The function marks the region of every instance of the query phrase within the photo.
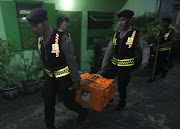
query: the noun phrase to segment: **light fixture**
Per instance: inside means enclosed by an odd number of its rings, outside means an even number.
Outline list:
[[[24,14],[28,14],[32,11],[28,10],[20,10],[20,14],[22,15]]]
[[[62,0],[62,8],[65,10],[71,10],[72,8],[72,0]]]
[[[26,20],[26,17],[22,17],[22,20]]]

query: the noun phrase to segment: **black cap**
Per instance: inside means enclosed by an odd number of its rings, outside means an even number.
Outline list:
[[[69,22],[69,18],[64,16],[59,16],[57,20],[58,28],[60,25],[61,23],[62,25],[63,21]]]
[[[60,22],[65,21],[69,22],[69,18],[64,16],[60,16],[59,18],[58,16],[57,22]]]
[[[166,21],[170,23],[171,23],[172,19],[169,17],[166,17],[162,18],[162,21]]]
[[[120,12],[117,14],[118,19],[119,18],[124,17],[128,18],[131,18],[134,14],[134,12],[130,10],[124,10]]]
[[[47,16],[47,11],[42,9],[43,8],[37,8],[33,10],[32,9],[31,13],[26,16],[27,21],[33,24],[38,24],[48,19]]]

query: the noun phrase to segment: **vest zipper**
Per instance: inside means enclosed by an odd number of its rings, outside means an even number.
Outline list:
[[[121,46],[122,46],[122,38],[120,41],[120,45],[117,58],[119,59]]]
[[[44,46],[45,52],[45,59],[46,65],[48,62],[47,55],[47,51],[45,47]]]

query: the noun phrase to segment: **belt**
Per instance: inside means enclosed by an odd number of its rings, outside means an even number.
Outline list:
[[[114,65],[121,66],[133,66],[134,64],[134,58],[126,59],[121,59],[123,60],[117,59],[114,57],[111,59],[111,61]]]
[[[56,78],[62,77],[67,75],[70,74],[68,66],[66,66],[66,67],[59,70],[55,71],[52,72],[45,68],[44,68],[46,73],[51,77],[53,77],[53,73],[54,74]]]
[[[164,51],[171,50],[171,47],[166,47],[168,48],[160,48],[159,51]]]

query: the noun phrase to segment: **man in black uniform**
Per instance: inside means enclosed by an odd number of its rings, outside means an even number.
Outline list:
[[[69,38],[71,41],[71,36],[69,31],[68,33],[69,22],[69,18],[64,16],[60,16],[59,18],[58,16],[57,22],[58,26],[58,30],[61,32],[64,32]]]
[[[162,28],[158,33],[154,40],[157,45],[155,48],[158,52],[157,58],[156,62],[157,61],[155,68],[155,75],[160,74],[163,79],[166,75],[169,69],[170,60],[169,56],[170,57],[171,46],[174,44],[175,44],[176,36],[175,30],[169,27],[169,26],[171,22],[171,18],[167,17],[163,18],[162,19]],[[154,80],[149,80],[152,81]]]
[[[75,101],[76,91],[80,86],[80,79],[81,79],[79,74],[77,65],[73,55],[74,51],[72,45],[69,41],[69,38],[58,31],[53,29],[48,25],[47,12],[47,11],[40,8],[39,8],[32,10],[32,11],[26,18],[28,22],[30,22],[34,32],[41,37],[38,38],[38,47],[44,67],[45,72],[47,73],[48,77],[44,84],[42,91],[42,96],[44,100],[45,110],[45,121],[47,128],[48,129],[54,129],[55,109],[55,102],[58,90],[61,90],[63,94],[63,103],[70,109],[78,113],[79,115],[75,121],[80,122],[84,120],[88,113],[88,109],[83,108],[80,104]],[[71,88],[73,90],[68,90]]]
[[[58,16],[57,23],[58,27],[58,31],[59,31],[68,36],[70,43],[71,41],[71,35],[69,31],[68,33],[69,19],[69,18],[64,16],[60,16],[59,18]],[[58,94],[58,102],[62,102],[63,100],[62,101],[62,96],[61,89]]]
[[[134,12],[130,10],[125,10],[117,14],[119,27],[119,31],[114,33],[114,34],[110,42],[105,54],[102,64],[102,69],[104,69],[108,64],[111,58],[111,62],[109,67],[107,71],[103,76],[107,78],[112,78],[117,75],[118,75],[118,90],[120,94],[120,99],[119,103],[116,107],[115,110],[119,110],[123,109],[126,105],[126,86],[128,85],[130,78],[130,74],[131,68],[134,64],[134,59],[136,46],[139,44],[141,46],[142,50],[142,62],[139,68],[144,69],[147,65],[149,61],[149,56],[150,52],[148,44],[144,38],[143,34],[137,30],[133,28],[130,24],[132,17],[134,14]],[[113,57],[112,59],[112,55],[113,53]]]

